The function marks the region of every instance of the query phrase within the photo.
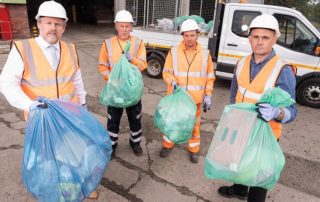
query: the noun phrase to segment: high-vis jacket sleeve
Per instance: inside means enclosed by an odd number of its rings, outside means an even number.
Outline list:
[[[105,42],[103,42],[100,52],[98,68],[98,72],[99,70],[100,74],[102,74],[104,79],[107,80],[108,80],[109,76],[111,70],[109,62],[108,53],[107,51]]]
[[[214,72],[212,59],[210,54],[208,55],[207,68],[207,80],[205,88],[205,95],[210,96],[212,95],[213,87],[215,79],[215,75]]]
[[[146,49],[144,44],[142,40],[141,41],[141,42],[136,56],[132,56],[134,57],[132,58],[131,63],[138,67],[140,70],[141,71],[142,71],[147,68],[146,53]]]
[[[169,53],[167,55],[163,70],[163,78],[166,83],[170,86],[171,86],[172,81],[176,81],[176,79],[173,73],[173,63],[172,54],[170,50]]]
[[[22,59],[20,55],[15,46],[13,46],[8,56],[8,58],[5,64],[1,74],[0,77],[0,90],[6,98],[10,105],[17,108],[25,111],[29,111],[29,107],[33,101],[23,92],[20,86],[23,72],[24,70],[24,64]]]

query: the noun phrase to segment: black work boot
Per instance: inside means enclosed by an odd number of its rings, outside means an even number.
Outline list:
[[[198,153],[195,153],[189,152],[190,156],[190,161],[193,163],[198,163],[199,159]]]
[[[246,200],[248,195],[248,187],[244,185],[235,184],[231,186],[223,186],[219,187],[218,192],[221,196],[228,198],[237,198],[241,200]]]
[[[133,151],[136,156],[142,156],[143,152],[142,147],[141,148],[140,144],[131,144],[130,142],[130,145]]]
[[[160,152],[160,157],[165,158],[171,153],[172,149],[173,148],[167,148],[163,147]]]

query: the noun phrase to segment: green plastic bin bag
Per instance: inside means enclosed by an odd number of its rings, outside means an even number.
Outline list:
[[[173,94],[163,97],[160,101],[156,109],[154,120],[154,124],[156,128],[159,128],[162,133],[165,134],[168,139],[177,144],[185,143],[191,138],[194,126],[196,119],[196,113],[197,109],[195,104],[191,96],[184,90],[178,87]]]
[[[238,184],[265,188],[269,189],[273,187],[279,179],[282,170],[285,164],[285,158],[269,124],[261,119],[257,118],[256,105],[248,103],[238,103],[240,104],[227,105],[224,109],[213,139],[205,159],[205,169],[204,167],[205,176],[211,179],[221,179]],[[289,94],[279,88],[273,88],[266,91],[258,102],[266,102],[277,107],[284,107],[292,105],[295,101],[291,98]]]
[[[141,73],[139,69],[128,61],[124,54],[123,54],[118,62],[114,66],[111,72],[110,76],[106,85],[102,91],[99,99],[101,104],[114,107],[122,108],[126,108],[134,105],[138,103],[141,98],[143,93],[143,89],[144,85]],[[127,53],[131,47],[129,41],[126,45],[124,52]]]

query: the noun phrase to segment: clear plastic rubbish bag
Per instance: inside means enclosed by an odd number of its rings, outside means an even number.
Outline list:
[[[134,105],[138,103],[141,98],[143,93],[143,89],[144,85],[141,73],[139,69],[128,61],[124,53],[119,60],[114,66],[111,72],[107,83],[103,89],[100,96],[100,103],[104,105],[116,107],[121,108],[126,108]],[[130,43],[127,43],[124,52],[127,53],[130,48]]]
[[[96,118],[80,105],[65,101],[59,100],[48,100],[44,98],[39,99],[48,105],[47,109],[37,108],[29,112],[25,137],[23,161],[22,169],[23,181],[27,189],[39,201],[47,201],[51,202],[62,201],[81,201],[93,191],[100,183],[110,159],[112,149],[110,138],[106,131]]]
[[[156,109],[154,120],[155,127],[159,128],[161,132],[165,134],[167,138],[175,143],[179,144],[187,142],[192,136],[194,126],[196,119],[196,113],[197,109],[195,104],[191,96],[184,90],[178,87],[173,94],[163,97],[160,101]]]
[[[254,186],[269,189],[273,187],[279,179],[282,170],[285,164],[285,157],[279,145],[269,124],[261,119],[257,118],[256,105],[247,103],[240,103],[226,106],[223,112],[215,134],[205,159],[205,176],[214,179],[221,179],[235,183],[250,186]],[[291,98],[289,94],[279,88],[273,88],[266,91],[259,101],[268,103],[276,107],[284,107],[292,105],[295,101]]]

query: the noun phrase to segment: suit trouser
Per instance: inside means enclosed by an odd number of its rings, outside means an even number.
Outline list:
[[[197,104],[196,122],[194,126],[193,131],[192,137],[188,142],[188,150],[193,153],[195,153],[199,152],[200,148],[200,129],[201,111],[201,103],[199,104]],[[167,148],[171,148],[174,146],[174,142],[170,141],[163,133],[163,147]]]
[[[130,132],[131,137],[130,138],[130,145],[140,144],[141,140],[142,131],[141,128],[141,122],[142,110],[141,99],[137,104],[127,108],[125,108],[129,122]],[[123,111],[123,108],[118,108],[109,106],[107,110],[108,114],[107,116],[108,120],[107,125],[107,129],[111,139],[113,150],[117,147],[119,131],[119,126]]]

